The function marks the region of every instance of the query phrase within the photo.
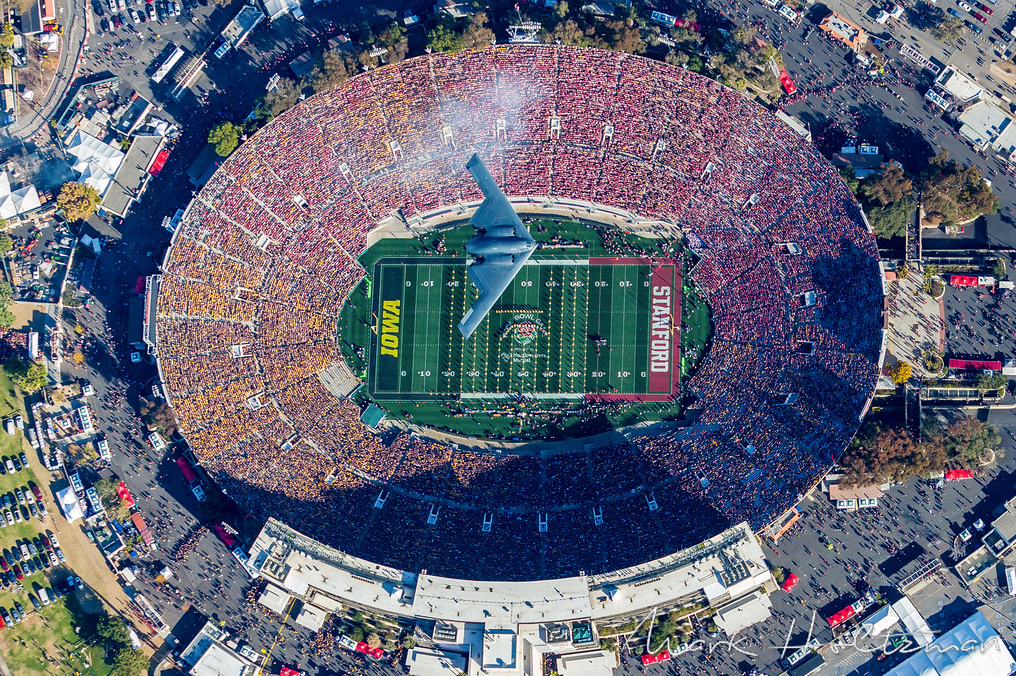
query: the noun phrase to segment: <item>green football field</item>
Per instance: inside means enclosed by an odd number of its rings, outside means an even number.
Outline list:
[[[529,260],[471,337],[464,341],[456,325],[479,294],[468,276],[465,258],[422,258],[382,258],[375,264],[372,283],[373,322],[368,365],[368,393],[376,399],[409,401],[451,397],[474,398],[501,398],[522,395],[559,399],[594,395],[607,399],[665,400],[676,390],[679,371],[681,277],[679,266],[640,259]]]

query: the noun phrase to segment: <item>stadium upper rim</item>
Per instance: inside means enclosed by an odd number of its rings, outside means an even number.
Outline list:
[[[541,579],[612,570],[658,558],[746,518],[756,529],[782,514],[816,483],[852,437],[871,399],[881,361],[883,290],[874,239],[855,200],[830,164],[772,114],[712,80],[644,58],[600,50],[554,46],[500,46],[478,51],[418,57],[351,78],[344,86],[308,99],[267,125],[226,160],[188,209],[165,260],[157,307],[158,367],[191,449],[220,486],[255,517],[274,516],[332,547],[397,568],[471,579]],[[463,167],[476,151],[507,194],[540,204],[558,200],[601,204],[651,223],[677,223],[701,258],[691,276],[709,298],[715,320],[713,346],[688,386],[697,398],[685,427],[601,449],[578,446],[555,454],[502,457],[403,435],[383,442],[360,423],[357,407],[332,395],[341,360],[333,328],[344,300],[365,273],[354,259],[367,248],[367,234],[386,219],[424,228],[423,214],[466,213],[481,197]]]

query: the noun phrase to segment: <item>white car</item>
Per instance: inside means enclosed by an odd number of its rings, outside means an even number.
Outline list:
[[[128,8],[128,14],[132,22],[136,24],[140,22],[137,12],[132,8]]]
[[[4,514],[6,520],[9,525],[14,525],[15,521],[14,517],[11,511],[6,510]]]
[[[968,12],[972,12],[972,7],[965,2],[962,1],[962,0],[958,0],[957,4],[960,8]]]
[[[51,543],[54,550],[60,548],[60,546],[55,535],[49,533],[48,537]]]
[[[14,436],[16,433],[16,428],[14,422],[10,419],[6,419],[4,422],[4,428],[8,435]]]
[[[24,418],[19,414],[14,417],[14,421],[15,425],[18,430],[24,430]]]

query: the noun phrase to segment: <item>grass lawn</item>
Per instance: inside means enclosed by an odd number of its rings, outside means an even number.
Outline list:
[[[17,626],[0,630],[0,652],[14,675],[75,674],[79,672],[84,676],[108,676],[112,668],[102,661],[102,648],[82,643],[80,636],[92,637],[94,633],[95,619],[83,613],[72,597],[66,597],[35,613]]]
[[[52,588],[52,580],[66,578],[71,572],[64,564],[24,577],[24,589],[18,592],[10,588],[0,590],[0,606],[9,610],[17,599],[28,613],[28,618],[21,623],[0,629],[0,652],[12,673],[18,676],[36,674],[73,674],[79,671],[83,674],[106,676],[111,669],[101,661],[101,650],[79,646],[79,650],[96,651],[97,658],[87,670],[82,655],[73,656],[70,651],[80,641],[74,627],[79,627],[81,635],[90,636],[94,631],[95,621],[82,612],[74,600],[68,596],[36,612],[28,597],[29,592],[36,596],[37,587]],[[32,538],[45,531],[44,523],[31,517],[27,508],[19,507],[25,520],[21,523],[0,528],[0,552],[11,550],[17,542]],[[0,368],[0,420],[19,413],[26,417],[21,398],[7,374]],[[0,462],[12,455],[26,453],[31,463],[39,463],[38,454],[24,444],[23,431],[11,436],[0,430]],[[0,501],[4,494],[11,493],[12,502],[17,503],[12,491],[19,487],[26,490],[30,482],[41,486],[31,468],[0,477]],[[43,492],[51,516],[55,516],[55,506],[44,487]],[[8,563],[13,564],[12,557],[7,556]]]

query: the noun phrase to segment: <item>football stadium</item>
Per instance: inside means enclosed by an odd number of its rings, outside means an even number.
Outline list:
[[[875,241],[862,212],[833,167],[768,110],[695,73],[638,56],[553,45],[512,45],[454,54],[433,53],[358,75],[339,88],[310,98],[273,121],[233,152],[188,206],[163,264],[154,316],[161,381],[195,459],[255,522],[280,523],[339,557],[374,562],[382,569],[477,580],[534,581],[619,571],[693,547],[742,522],[757,530],[778,519],[812,488],[849,442],[869,406],[884,354],[884,291]],[[479,297],[467,241],[479,232],[470,221],[486,197],[465,167],[477,156],[534,239],[533,250],[467,337],[459,325]]]

